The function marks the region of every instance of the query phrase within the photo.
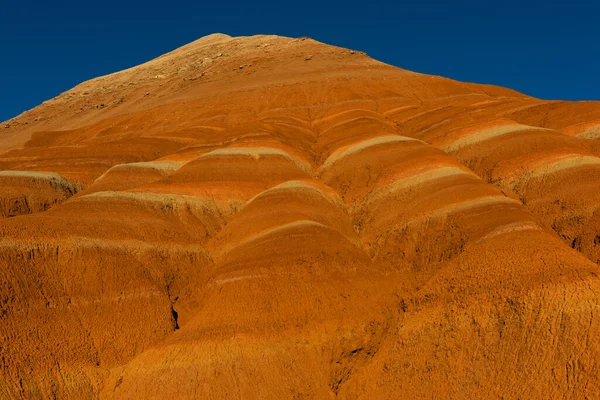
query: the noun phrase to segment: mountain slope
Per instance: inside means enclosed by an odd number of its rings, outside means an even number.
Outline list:
[[[304,39],[263,36],[233,38],[220,34],[208,36],[140,66],[89,81],[1,125],[0,134],[0,176],[2,215],[0,222],[0,350],[0,398],[377,398],[600,397],[598,327],[600,232],[598,185],[600,103],[544,102],[504,88],[458,82],[403,70],[372,60],[364,54]]]

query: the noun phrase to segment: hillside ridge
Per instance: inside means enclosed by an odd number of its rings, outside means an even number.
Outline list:
[[[461,82],[404,70],[373,60],[363,53],[308,40],[264,35],[237,38],[212,34],[136,67],[87,81],[6,123],[0,137],[0,398],[261,398],[501,398],[600,398],[600,191],[600,103],[539,100],[505,88]]]

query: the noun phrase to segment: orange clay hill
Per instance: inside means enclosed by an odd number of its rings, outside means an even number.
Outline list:
[[[215,33],[140,66],[85,82],[0,126],[0,398],[5,399],[263,399],[600,398],[600,103],[543,101],[504,88],[465,83],[403,70],[376,61],[361,53],[308,40],[271,36],[238,37]]]

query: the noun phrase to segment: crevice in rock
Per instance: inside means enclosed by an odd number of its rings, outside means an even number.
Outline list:
[[[171,312],[174,324],[175,331],[176,330],[178,330],[180,328],[178,322],[178,313],[174,308],[173,303],[171,306]]]

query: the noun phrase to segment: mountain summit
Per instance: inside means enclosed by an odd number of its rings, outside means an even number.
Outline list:
[[[136,67],[87,81],[0,126],[0,398],[365,398],[600,398],[600,191],[600,102],[541,101],[506,88],[468,83],[407,71],[373,60],[362,52],[331,46],[310,39],[273,36],[232,37],[215,33]]]

